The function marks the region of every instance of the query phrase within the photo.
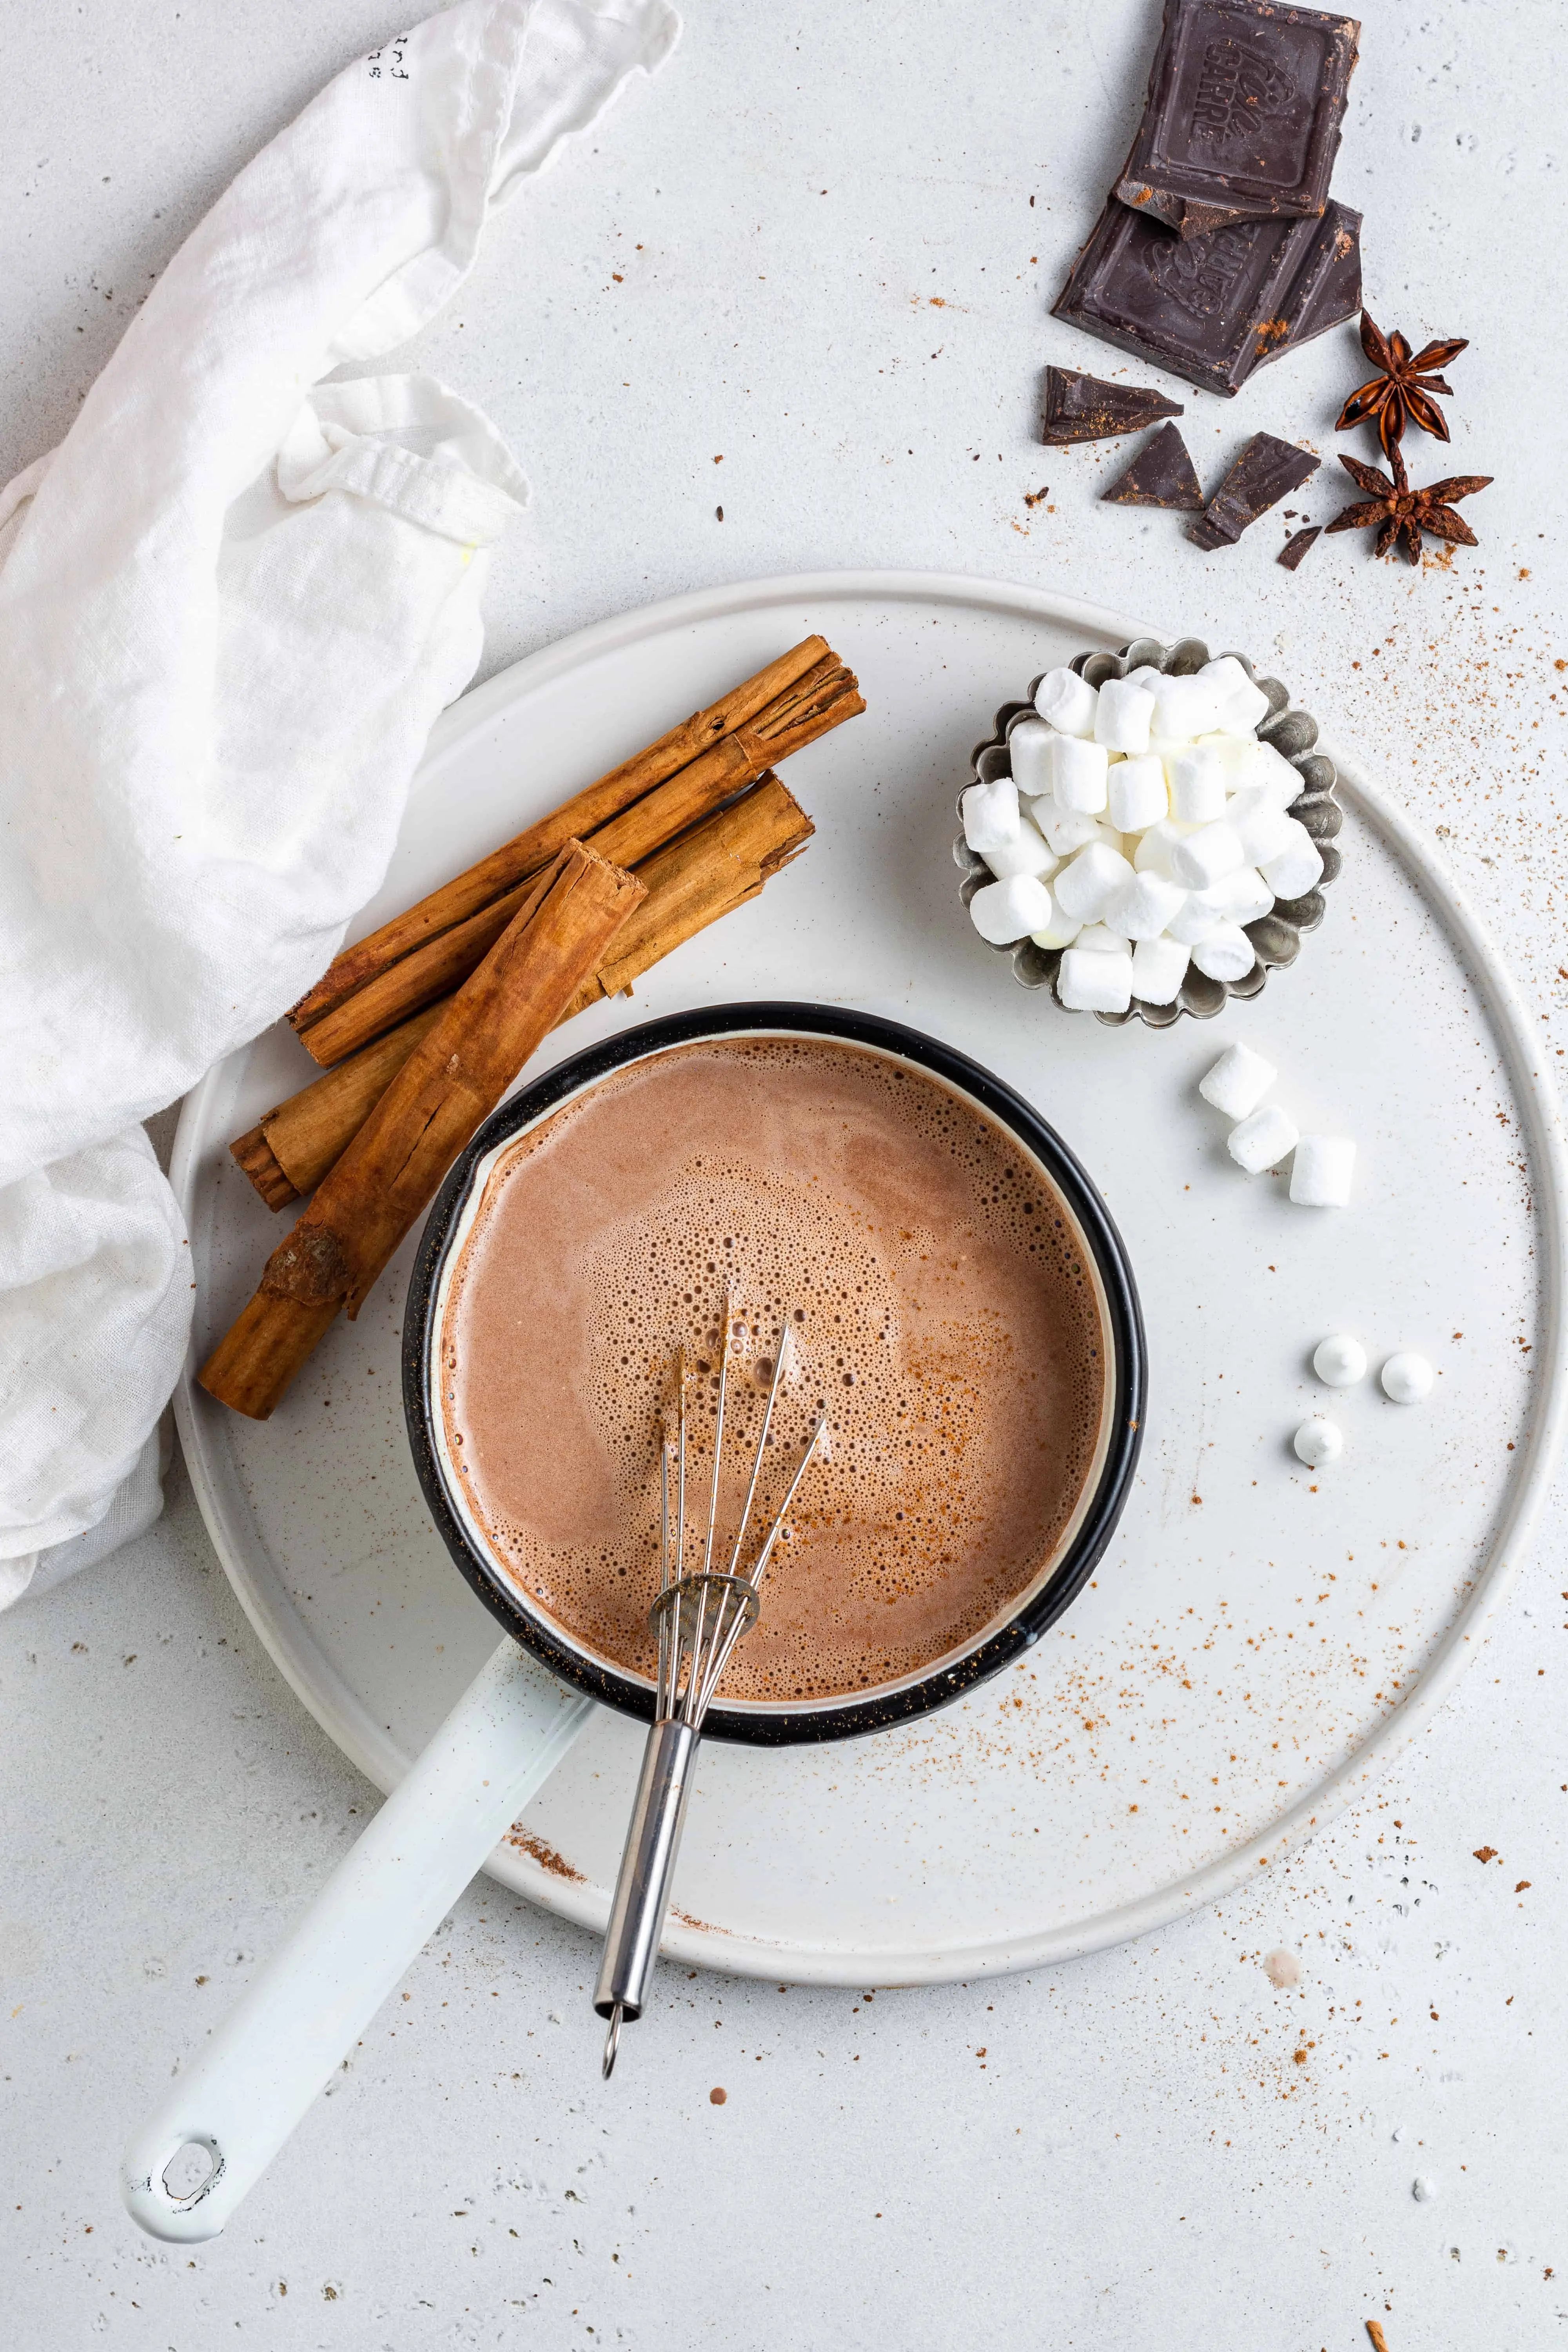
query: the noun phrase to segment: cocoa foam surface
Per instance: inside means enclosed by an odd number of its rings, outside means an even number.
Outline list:
[[[649,1675],[656,1654],[646,1615],[658,1584],[659,1440],[677,1351],[688,1360],[688,1569],[700,1567],[725,1300],[733,1321],[715,1567],[726,1567],[784,1318],[795,1333],[764,1461],[753,1526],[764,1526],[822,1410],[830,1441],[810,1465],[763,1582],[762,1620],[736,1651],[722,1685],[725,1702],[816,1700],[900,1680],[971,1642],[1044,1572],[1073,1520],[1093,1466],[1110,1400],[1098,1288],[1068,1210],[1043,1171],[1009,1135],[934,1078],[876,1053],[815,1038],[694,1043],[616,1073],[519,1139],[492,1167],[447,1292],[441,1329],[441,1396],[448,1453],[472,1513],[507,1575],[574,1641],[617,1667]]]

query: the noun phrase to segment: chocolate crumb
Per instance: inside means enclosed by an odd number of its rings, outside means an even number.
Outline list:
[[[725,2105],[727,2098],[727,2093],[723,2087],[716,2086],[710,2091],[710,2103],[716,2106]]]
[[[1321,526],[1314,526],[1295,532],[1289,538],[1277,557],[1278,562],[1293,572],[1297,569],[1310,548],[1321,534]]]

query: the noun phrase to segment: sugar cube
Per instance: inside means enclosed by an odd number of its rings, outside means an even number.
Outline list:
[[[1316,843],[1299,821],[1288,817],[1284,820],[1290,832],[1284,846],[1264,863],[1262,870],[1265,880],[1276,898],[1289,901],[1298,899],[1315,887],[1324,869],[1324,862]]]
[[[1153,684],[1154,708],[1151,729],[1157,737],[1173,741],[1184,741],[1218,729],[1225,694],[1213,679],[1199,674],[1181,676],[1163,675]]]
[[[1067,1009],[1124,1013],[1130,1007],[1132,991],[1132,957],[1125,950],[1115,952],[1086,951],[1074,945],[1063,952],[1056,986],[1061,1003]]]
[[[1342,1207],[1349,1203],[1357,1146],[1352,1139],[1314,1135],[1300,1138],[1292,1169],[1289,1197],[1297,1204],[1322,1207]]]
[[[1132,981],[1134,996],[1144,1003],[1162,1006],[1174,1002],[1186,974],[1191,950],[1169,937],[1141,939],[1132,951]]]
[[[1035,707],[1040,717],[1059,732],[1087,739],[1093,736],[1098,698],[1097,690],[1071,669],[1064,667],[1047,672],[1036,690]]]
[[[1097,814],[1107,808],[1109,756],[1104,747],[1072,736],[1056,735],[1051,741],[1049,761],[1053,796],[1058,808],[1067,812]]]
[[[1226,814],[1227,788],[1226,763],[1216,749],[1201,743],[1170,748],[1165,756],[1165,769],[1169,782],[1170,813],[1177,820],[1196,825],[1209,823]]]
[[[1201,971],[1215,981],[1229,982],[1244,978],[1251,971],[1257,960],[1254,947],[1243,928],[1221,918],[1193,948],[1193,961]]]
[[[1164,766],[1159,758],[1151,753],[1123,759],[1111,764],[1108,779],[1109,810],[1111,822],[1123,833],[1141,833],[1166,815],[1169,800]],[[1216,815],[1223,813],[1223,789],[1220,807],[1212,812]]]
[[[988,850],[1005,847],[1017,839],[1021,824],[1016,789],[1010,776],[973,784],[963,793],[961,803],[965,841],[971,849],[984,856]]]
[[[1049,747],[1054,739],[1053,730],[1038,719],[1026,718],[1014,724],[1008,735],[1007,743],[1012,776],[1020,793],[1037,797],[1050,792],[1051,784]]]
[[[1238,1042],[1228,1048],[1200,1079],[1198,1090],[1203,1099],[1233,1120],[1244,1119],[1258,1108],[1279,1076],[1276,1067],[1249,1046]]]
[[[1232,1157],[1247,1173],[1258,1173],[1279,1166],[1296,1146],[1299,1132],[1286,1112],[1277,1106],[1268,1106],[1256,1111],[1233,1128],[1227,1139],[1227,1148]]]
[[[1095,922],[1101,919],[1113,894],[1133,873],[1129,862],[1099,840],[1081,850],[1054,876],[1054,886],[1062,911],[1082,922]]]
[[[1106,908],[1107,919],[1129,939],[1140,940],[1156,938],[1184,905],[1187,895],[1180,885],[1152,870],[1132,872],[1132,876],[1115,891]]]
[[[1202,826],[1171,845],[1170,866],[1173,878],[1190,888],[1207,889],[1245,862],[1241,843],[1235,829],[1223,818]]]
[[[992,874],[998,880],[1026,875],[1046,879],[1055,871],[1059,861],[1028,815],[1021,814],[1017,840],[1006,846],[981,853]]]
[[[1049,920],[1053,909],[1049,887],[1036,877],[1022,875],[994,881],[979,888],[970,901],[970,912],[976,930],[993,945],[1009,945],[1033,933]]]
[[[1094,729],[1095,740],[1101,746],[1131,755],[1148,751],[1154,698],[1144,684],[1135,678],[1121,679],[1108,678],[1100,689]]]

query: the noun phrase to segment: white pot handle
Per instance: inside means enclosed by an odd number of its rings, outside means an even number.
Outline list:
[[[510,1639],[502,1643],[331,1875],[288,1943],[254,1981],[200,2060],[177,2080],[157,2115],[133,2134],[122,2158],[121,2190],[130,2215],[152,2236],[183,2243],[216,2236],[466,1886],[595,1712],[595,1703],[570,1692]],[[207,2150],[214,2168],[192,2195],[176,2196],[162,2177],[174,2154],[190,2143]]]

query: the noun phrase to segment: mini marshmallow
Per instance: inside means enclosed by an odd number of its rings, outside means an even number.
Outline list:
[[[1035,802],[1031,812],[1055,855],[1068,856],[1089,843],[1103,837],[1103,828],[1093,815],[1084,812],[1060,810],[1053,797]]]
[[[1052,730],[1038,719],[1026,718],[1013,727],[1006,740],[1012,775],[1019,793],[1036,798],[1049,793],[1051,786],[1049,758],[1051,741],[1055,740]]]
[[[1181,908],[1169,918],[1164,928],[1169,938],[1191,950],[1208,938],[1226,919],[1216,913],[1208,903],[1206,894],[1188,891]]]
[[[963,793],[961,803],[964,835],[968,846],[981,855],[1008,845],[1019,837],[1020,819],[1016,790],[1010,776],[989,782],[977,782]]]
[[[1204,825],[1171,845],[1170,864],[1172,878],[1190,888],[1207,889],[1246,861],[1237,832],[1223,818]]]
[[[1212,747],[1194,744],[1172,748],[1166,754],[1165,766],[1169,781],[1170,814],[1182,822],[1201,825],[1226,814],[1227,763]]]
[[[1169,801],[1164,766],[1157,757],[1144,753],[1112,763],[1108,779],[1110,821],[1121,832],[1140,834],[1167,815]],[[1212,814],[1223,813],[1223,791],[1220,807]]]
[[[1247,788],[1232,795],[1225,810],[1225,820],[1235,829],[1240,840],[1246,863],[1258,867],[1289,845],[1292,820],[1287,816],[1266,784]]]
[[[1099,840],[1080,850],[1053,878],[1061,910],[1083,922],[1100,921],[1116,890],[1131,877],[1132,870],[1127,860]]]
[[[1132,952],[1133,996],[1149,1004],[1162,1005],[1173,1003],[1184,980],[1190,958],[1190,950],[1167,937],[1140,939]]]
[[[1215,981],[1229,982],[1245,978],[1253,969],[1256,960],[1255,949],[1244,929],[1235,923],[1222,919],[1193,946],[1193,961],[1198,970]]]
[[[1296,1454],[1307,1466],[1315,1468],[1338,1457],[1343,1447],[1343,1435],[1337,1425],[1321,1417],[1313,1417],[1301,1424],[1295,1433],[1292,1444]]]
[[[1060,908],[1054,892],[1047,886],[1051,911],[1048,919],[1031,932],[1030,936],[1037,946],[1047,950],[1063,948],[1072,943],[1078,936],[1081,927],[1076,919],[1067,916]]]
[[[1262,863],[1262,876],[1276,898],[1289,901],[1299,898],[1316,887],[1323,872],[1325,864],[1316,843],[1298,821],[1286,816],[1289,836],[1283,848]]]
[[[1109,755],[1102,746],[1064,734],[1052,737],[1049,761],[1053,798],[1062,811],[1098,814],[1107,807]]]
[[[1211,683],[1220,697],[1219,728],[1234,736],[1249,736],[1268,714],[1270,707],[1268,696],[1250,679],[1241,663],[1233,656],[1226,655],[1206,663],[1197,675]]]
[[[992,874],[998,880],[1026,875],[1046,879],[1055,871],[1059,862],[1031,819],[1026,814],[1020,817],[1018,839],[1004,847],[982,853]]]
[[[1257,1108],[1278,1079],[1277,1068],[1247,1045],[1238,1042],[1226,1050],[1199,1081],[1198,1090],[1202,1098],[1232,1120],[1244,1120]]]
[[[1321,1207],[1344,1207],[1349,1202],[1356,1152],[1355,1143],[1349,1139],[1312,1135],[1300,1138],[1292,1169],[1289,1197],[1297,1204]]]
[[[1391,1357],[1383,1368],[1380,1378],[1384,1391],[1391,1401],[1400,1404],[1412,1404],[1426,1399],[1434,1385],[1435,1374],[1430,1362],[1416,1351],[1401,1351]]]
[[[1273,745],[1251,740],[1234,745],[1228,762],[1230,790],[1235,791],[1265,792],[1287,811],[1307,788],[1303,776]]]
[[[1146,829],[1135,846],[1132,861],[1137,871],[1152,870],[1170,876],[1170,854],[1174,842],[1195,828],[1164,817]]]
[[[1131,941],[1128,935],[1112,928],[1108,923],[1098,923],[1081,928],[1073,944],[1077,949],[1087,951],[1106,952],[1129,952]]]
[[[1180,885],[1152,870],[1132,873],[1131,879],[1121,886],[1107,905],[1107,919],[1118,929],[1135,941],[1154,939],[1165,930],[1167,924],[1184,906],[1187,895]]]
[[[1145,685],[1134,678],[1121,679],[1108,678],[1100,689],[1094,729],[1095,740],[1101,746],[1128,754],[1147,752],[1155,699]]]
[[[1053,910],[1049,887],[1037,877],[1021,875],[992,882],[976,891],[970,902],[970,915],[980,936],[993,945],[1011,945],[1048,923]]]
[[[1198,674],[1184,676],[1162,675],[1153,686],[1154,706],[1152,728],[1155,736],[1173,741],[1184,741],[1218,729],[1226,693],[1213,679]]]
[[[1349,1334],[1335,1334],[1324,1339],[1314,1351],[1312,1361],[1316,1376],[1326,1385],[1336,1388],[1348,1387],[1357,1383],[1366,1375],[1367,1358],[1364,1347]]]
[[[1224,877],[1209,890],[1194,894],[1216,919],[1245,925],[1271,911],[1275,896],[1256,868],[1245,866]]]
[[[1227,1139],[1227,1148],[1234,1160],[1248,1173],[1259,1173],[1278,1166],[1290,1152],[1298,1141],[1298,1129],[1286,1113],[1276,1105],[1258,1109],[1233,1128]]]
[[[1098,702],[1097,690],[1072,670],[1064,667],[1048,671],[1041,679],[1035,695],[1035,707],[1041,719],[1059,732],[1086,739],[1093,737]]]
[[[1123,1013],[1130,1008],[1132,991],[1132,958],[1124,950],[1119,953],[1086,951],[1074,945],[1063,952],[1056,986],[1061,1003],[1066,1009]]]

